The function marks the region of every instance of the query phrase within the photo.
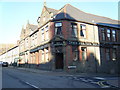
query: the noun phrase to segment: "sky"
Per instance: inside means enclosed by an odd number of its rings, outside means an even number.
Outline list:
[[[16,43],[20,38],[21,31],[22,27],[25,27],[29,19],[29,23],[32,24],[36,24],[37,26],[37,19],[41,14],[41,13],[43,6],[43,0],[37,1],[38,0],[30,1],[18,1],[12,0],[6,1],[8,0],[4,0],[0,1],[0,44],[5,43]],[[61,8],[66,4],[68,4],[68,3],[81,10],[85,12],[97,15],[102,16],[108,17],[112,19],[118,19],[118,2],[114,0],[113,2],[113,0],[105,1],[107,2],[100,0],[98,2],[94,1],[89,1],[84,0],[84,2],[80,0],[67,0],[63,1],[57,0],[52,0],[50,1],[46,0],[47,7],[52,8],[59,10]]]

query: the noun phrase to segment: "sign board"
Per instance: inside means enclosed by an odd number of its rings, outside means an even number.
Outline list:
[[[68,66],[68,69],[76,69],[76,66]]]
[[[99,46],[99,44],[97,43],[88,42],[84,42],[72,41],[68,41],[68,43],[67,41],[68,45],[80,45],[93,46]]]

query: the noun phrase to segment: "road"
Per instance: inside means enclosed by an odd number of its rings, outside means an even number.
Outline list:
[[[2,87],[5,88],[98,88],[96,87],[98,86],[94,85],[80,81],[75,80],[69,77],[60,76],[45,74],[41,75],[43,74],[29,72],[22,70],[11,68],[6,68],[6,67],[2,69]]]
[[[39,72],[41,73],[37,73],[29,71],[23,70],[19,68],[15,68],[3,67],[2,70],[2,88],[24,88],[35,89],[44,90],[44,88],[73,88],[73,90],[80,88],[109,88],[113,87],[109,85],[103,80],[105,78],[96,77],[92,77],[76,76],[60,74],[56,73],[58,72],[41,71]]]

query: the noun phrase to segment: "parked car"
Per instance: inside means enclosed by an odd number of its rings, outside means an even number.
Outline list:
[[[2,65],[2,67],[8,67],[8,62],[3,62]]]

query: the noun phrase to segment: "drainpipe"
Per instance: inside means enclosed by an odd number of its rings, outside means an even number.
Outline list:
[[[97,73],[98,72],[97,69],[97,63],[96,54],[96,50],[94,45],[94,51],[95,55],[94,55],[95,67],[95,72]],[[94,44],[95,42],[95,27],[94,29],[95,23],[93,19],[92,21],[94,24],[93,23],[93,28],[94,40]]]

